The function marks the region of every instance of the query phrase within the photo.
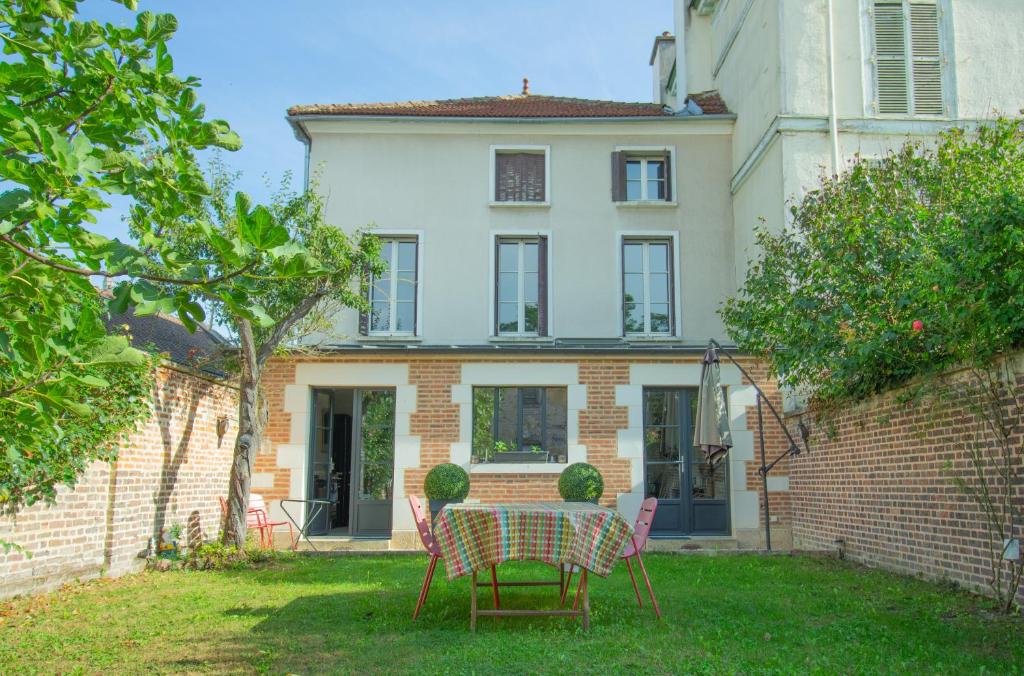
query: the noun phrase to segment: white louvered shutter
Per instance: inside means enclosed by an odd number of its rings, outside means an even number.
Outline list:
[[[945,112],[942,82],[942,70],[937,5],[932,3],[910,3],[910,14],[913,93],[913,113],[925,115],[941,115]]]
[[[907,40],[902,2],[875,2],[874,7],[874,36],[877,97],[876,103],[878,112],[883,114],[902,113],[909,113],[908,78],[906,52]]]

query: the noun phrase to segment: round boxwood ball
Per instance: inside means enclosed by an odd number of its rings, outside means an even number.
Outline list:
[[[463,468],[453,463],[444,463],[433,467],[427,474],[424,484],[424,490],[428,499],[435,500],[464,500],[468,494],[470,489],[469,475]]]
[[[567,501],[588,502],[596,503],[603,493],[604,487],[603,479],[598,469],[587,463],[575,463],[570,465],[561,473],[558,484],[559,492],[563,499]]]

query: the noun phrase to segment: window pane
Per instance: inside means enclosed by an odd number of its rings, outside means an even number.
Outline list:
[[[522,426],[521,435],[523,451],[540,452],[543,442],[542,416],[543,394],[541,388],[524,388],[520,390],[522,401]]]
[[[626,199],[629,201],[637,201],[642,199],[642,183],[639,179],[635,181],[631,180],[627,180],[626,185]]]
[[[554,455],[567,453],[567,436],[566,432],[567,422],[567,388],[553,388],[546,388],[546,421],[547,427],[544,448],[548,453]]]
[[[640,333],[644,331],[643,310],[643,306],[632,303],[626,303],[624,307],[624,331],[627,333]]]
[[[664,181],[662,180],[649,179],[647,186],[647,200],[665,200]]]
[[[415,300],[416,291],[415,286],[415,280],[411,277],[400,277],[398,281],[397,296],[397,300],[402,301],[411,301]]]
[[[643,269],[642,248],[642,244],[638,243],[625,243],[623,247],[623,270],[627,273],[641,273]]]
[[[472,453],[481,461],[489,460],[493,452],[494,438],[493,422],[494,420],[495,388],[485,387],[474,387],[473,392],[473,422]]]
[[[415,271],[416,267],[416,242],[400,242],[398,245],[398,270],[409,272]]]
[[[518,277],[517,273],[506,273],[504,272],[499,275],[499,302],[514,302],[518,300]]]
[[[647,476],[646,497],[656,497],[660,499],[677,499],[681,498],[679,465],[674,463],[666,464],[652,464],[647,466]]]
[[[664,179],[664,161],[660,160],[648,160],[647,169],[647,175],[648,179]]]
[[[387,301],[390,293],[390,277],[381,277],[383,278],[374,279],[371,289],[371,301]]]
[[[504,272],[515,272],[518,268],[518,243],[501,243],[499,246],[499,271]]]
[[[624,277],[624,302],[629,303],[642,303],[644,300],[644,286],[642,274],[626,274]]]
[[[539,319],[538,306],[536,303],[527,303],[524,308],[525,332],[537,332]]]
[[[518,388],[498,388],[498,408],[497,429],[495,433],[495,450],[502,451],[518,451]]]
[[[518,305],[515,303],[507,303],[503,302],[499,304],[499,331],[504,332],[518,332]]]
[[[387,270],[391,268],[393,249],[393,241],[389,240],[382,240],[381,245],[381,251],[380,256],[385,266],[385,272],[382,274],[387,274]]]
[[[680,459],[679,440],[680,433],[678,427],[647,427],[645,431],[645,453],[648,461],[674,461]]]
[[[634,180],[639,181],[641,178],[641,162],[638,160],[631,160],[626,162],[626,176],[627,180]]]
[[[385,302],[374,302],[372,305],[370,320],[370,330],[375,331],[389,331],[389,305]]]
[[[645,393],[646,407],[646,424],[653,426],[678,426],[679,396],[679,391],[652,390]]]
[[[668,244],[656,242],[649,244],[649,268],[652,273],[664,272],[668,272]]]
[[[526,272],[531,272],[536,273],[538,270],[538,254],[539,248],[537,242],[528,242],[523,244],[524,252],[524,268]]]
[[[653,303],[668,303],[669,297],[669,278],[668,274],[658,273],[650,275],[650,298]]]
[[[695,499],[727,499],[726,480],[727,462],[719,462],[711,468],[706,462],[691,463],[692,479],[692,494]]]
[[[524,300],[529,303],[536,303],[538,298],[539,284],[538,273],[534,272],[525,273],[524,286]]]
[[[395,331],[404,332],[413,332],[415,329],[415,306],[413,302],[398,302],[396,309],[396,322]]]
[[[653,333],[668,333],[670,330],[669,313],[669,304],[658,304],[652,303],[650,307],[651,311],[650,324],[650,331]]]

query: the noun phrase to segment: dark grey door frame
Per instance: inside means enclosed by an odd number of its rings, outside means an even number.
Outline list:
[[[327,497],[330,493],[330,484],[333,459],[331,455],[334,430],[334,391],[330,388],[312,388],[310,400],[310,442],[307,449],[307,466],[306,499],[317,499],[315,481],[316,458],[318,444],[322,443],[327,450],[326,495],[320,498]],[[328,422],[326,429],[328,437],[325,441],[320,438],[320,422],[318,414],[318,398],[319,394],[325,394],[329,397]],[[329,515],[327,510],[320,510],[316,521],[325,521],[327,529],[316,529],[317,524],[311,524],[307,531],[312,535],[324,534],[329,528]],[[310,509],[307,504],[303,517],[304,522],[314,510]]]
[[[677,415],[679,435],[679,459],[677,466],[680,473],[679,483],[680,489],[678,529],[653,531],[651,535],[727,535],[731,533],[730,483],[727,458],[722,461],[725,474],[725,497],[718,499],[696,499],[693,494],[694,464],[692,405],[698,393],[697,387],[669,386],[643,387],[642,401],[643,411],[642,420],[643,430],[644,493],[646,497],[648,482],[648,468],[646,435],[649,424],[647,396],[651,392],[679,392],[679,398]],[[715,523],[722,528],[708,527]]]
[[[362,491],[363,427],[363,394],[367,392],[388,392],[395,400],[397,396],[396,388],[384,387],[353,388],[353,420],[352,427],[353,441],[351,458],[352,462],[352,489],[350,493],[350,509],[349,532],[355,535],[369,535],[390,536],[393,522],[393,492],[395,451],[394,444],[394,428],[396,415],[393,410],[391,419],[392,431],[391,437],[392,487],[391,498],[387,500],[365,500],[361,498]]]

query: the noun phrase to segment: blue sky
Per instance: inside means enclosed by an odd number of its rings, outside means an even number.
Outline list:
[[[483,0],[248,0],[184,0],[177,2],[139,1],[139,10],[174,13],[180,28],[169,45],[177,74],[198,76],[203,82],[199,94],[211,117],[226,119],[243,138],[244,148],[225,157],[230,166],[244,173],[240,187],[258,198],[265,196],[264,174],[275,182],[288,170],[301,182],[302,150],[284,119],[285,111],[292,104],[432,99],[519,93],[523,76],[530,78],[531,93],[633,101],[650,101],[651,79],[648,60],[654,36],[672,28],[672,0],[520,0],[514,3]],[[120,23],[132,23],[131,14],[108,0],[87,0],[81,4],[82,16]],[[127,237],[115,210],[102,216],[98,229],[109,236]]]

